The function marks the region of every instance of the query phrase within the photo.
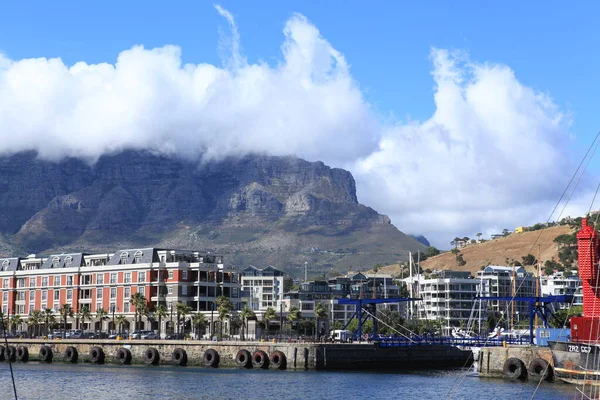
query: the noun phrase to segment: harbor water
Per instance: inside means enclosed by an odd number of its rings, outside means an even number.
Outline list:
[[[460,371],[442,371],[406,373],[338,372],[252,370],[133,366],[18,363],[13,364],[18,396],[21,400],[32,399],[62,400],[67,399],[232,399],[326,399],[330,400],[367,399],[465,399],[469,400],[502,399],[530,399],[537,386],[532,382],[511,382],[499,379],[481,379]],[[543,383],[537,391],[535,399],[575,399],[578,393],[572,385]],[[13,399],[8,363],[0,363],[1,399]]]

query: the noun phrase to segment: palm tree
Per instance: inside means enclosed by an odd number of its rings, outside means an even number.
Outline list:
[[[316,327],[315,331],[315,335],[319,340],[320,338],[319,323],[320,320],[327,319],[328,315],[327,311],[323,305],[321,304],[323,303],[318,303],[315,308]]]
[[[50,335],[49,334],[49,327],[50,325],[54,325],[56,322],[56,318],[54,314],[53,309],[49,308],[45,308],[43,312],[43,315],[45,319],[45,323],[46,327],[45,328],[46,332],[46,336]]]
[[[15,334],[17,326],[21,326],[19,325],[23,322],[21,316],[19,315],[13,315],[12,320],[11,318],[10,324],[12,328],[13,334]]]
[[[292,306],[289,311],[287,317],[288,321],[290,321],[291,328],[292,326],[293,328],[294,322],[298,321],[301,317],[302,317],[300,309],[298,307]]]
[[[86,305],[81,308],[81,309],[78,314],[78,318],[82,319],[81,320],[80,330],[84,330],[85,324],[86,319],[91,320],[92,319],[92,315],[87,305]]]
[[[179,336],[180,332],[180,320],[183,319],[185,320],[185,315],[189,314],[191,310],[191,307],[190,307],[186,304],[182,302],[178,302],[176,305],[177,321],[176,319],[177,325],[177,333]]]
[[[223,332],[223,325],[224,319],[228,317],[229,313],[234,309],[233,304],[229,298],[224,296],[218,296],[216,300],[218,313],[218,318],[220,322],[220,327],[219,340],[222,340]]]
[[[200,338],[200,332],[204,330],[205,330],[208,321],[206,317],[203,313],[199,312],[192,314],[192,317],[191,322],[195,329],[196,336],[199,341]]]
[[[5,330],[8,329],[9,323],[9,317],[10,316],[6,315],[0,311],[0,328],[3,334],[4,334]]]
[[[263,314],[263,319],[265,323],[265,332],[268,336],[269,326],[269,321],[273,320],[277,318],[275,309],[271,307],[268,307],[265,311],[264,316]]]
[[[102,332],[102,321],[103,321],[108,318],[108,311],[103,308],[101,308],[97,310],[96,315],[96,319],[97,319],[101,322],[100,329],[101,334]]]
[[[33,310],[30,314],[28,319],[27,321],[28,325],[32,327],[32,332],[31,332],[33,336],[39,336],[39,327],[42,322],[43,318],[43,313],[39,310]]]
[[[137,292],[131,296],[131,304],[135,307],[134,330],[139,330],[139,326],[141,322],[142,315],[145,315],[147,311],[147,301],[145,297],[141,293]],[[139,325],[138,323],[138,317],[139,319]]]
[[[120,314],[115,318],[115,322],[119,327],[119,335],[121,335],[123,326],[127,321],[126,317],[122,314]]]
[[[64,337],[66,330],[66,325],[68,316],[69,317],[73,318],[74,314],[73,308],[70,304],[64,303],[59,310],[60,316],[61,314],[61,319],[63,322],[63,337]]]
[[[245,340],[245,337],[247,333],[247,323],[249,318],[251,318],[255,317],[255,314],[253,310],[249,308],[247,304],[244,304],[243,308],[242,309],[239,314],[242,319],[242,340]]]
[[[166,318],[167,316],[167,309],[165,305],[161,304],[156,307],[156,308],[154,312],[154,316],[159,318],[158,319],[158,336],[160,339],[161,335],[161,328],[162,318]]]

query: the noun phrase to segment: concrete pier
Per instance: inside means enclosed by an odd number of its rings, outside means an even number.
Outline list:
[[[510,358],[515,358],[520,359],[527,368],[534,359],[540,358],[548,362],[552,368],[554,366],[552,354],[548,347],[526,346],[510,346],[508,347],[493,347],[481,348],[476,356],[477,368],[480,377],[484,377],[501,378],[505,377],[503,371],[505,362]]]
[[[391,347],[381,348],[374,344],[361,343],[345,344],[313,343],[234,342],[225,342],[175,340],[99,340],[79,339],[69,340],[9,339],[9,346],[25,346],[28,350],[30,361],[40,361],[40,347],[49,346],[53,353],[53,362],[63,362],[66,349],[71,346],[78,350],[78,362],[91,362],[91,351],[94,346],[103,349],[105,363],[118,363],[117,354],[120,348],[128,349],[131,354],[131,363],[144,364],[144,353],[150,348],[156,349],[159,355],[158,365],[172,365],[173,352],[177,349],[185,350],[189,366],[203,366],[205,353],[210,348],[218,353],[221,367],[236,367],[235,357],[239,350],[248,350],[250,354],[260,350],[270,356],[276,351],[282,352],[286,359],[286,370],[342,370],[405,369],[410,370],[422,368],[437,369],[463,367],[472,356],[471,351],[464,351],[452,346],[429,345],[406,347]],[[0,345],[5,346],[2,341]]]

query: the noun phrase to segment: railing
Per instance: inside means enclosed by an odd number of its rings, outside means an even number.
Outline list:
[[[409,339],[401,337],[393,337],[391,338],[374,338],[372,341],[380,347],[392,347],[413,346],[436,345],[462,346],[483,347],[503,346],[506,344],[529,345],[530,341],[529,337],[491,339],[485,338],[465,338],[443,337],[412,337]]]

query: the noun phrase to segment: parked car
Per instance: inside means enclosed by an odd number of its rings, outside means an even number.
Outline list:
[[[63,331],[61,330],[54,330],[53,332],[48,335],[48,339],[53,339],[62,338],[63,336]]]
[[[131,339],[144,339],[148,334],[153,333],[152,331],[142,330],[140,331],[134,331],[130,336]]]
[[[185,335],[182,333],[176,334],[178,333],[171,333],[166,336],[165,339],[172,340],[183,340],[185,339]]]
[[[128,339],[128,334],[125,332],[121,332],[123,333],[114,333],[109,335],[108,338],[109,339],[115,339],[119,336],[123,339]]]
[[[144,335],[142,335],[142,339],[153,340],[155,340],[160,339],[160,338],[157,333],[151,332],[151,333]]]

